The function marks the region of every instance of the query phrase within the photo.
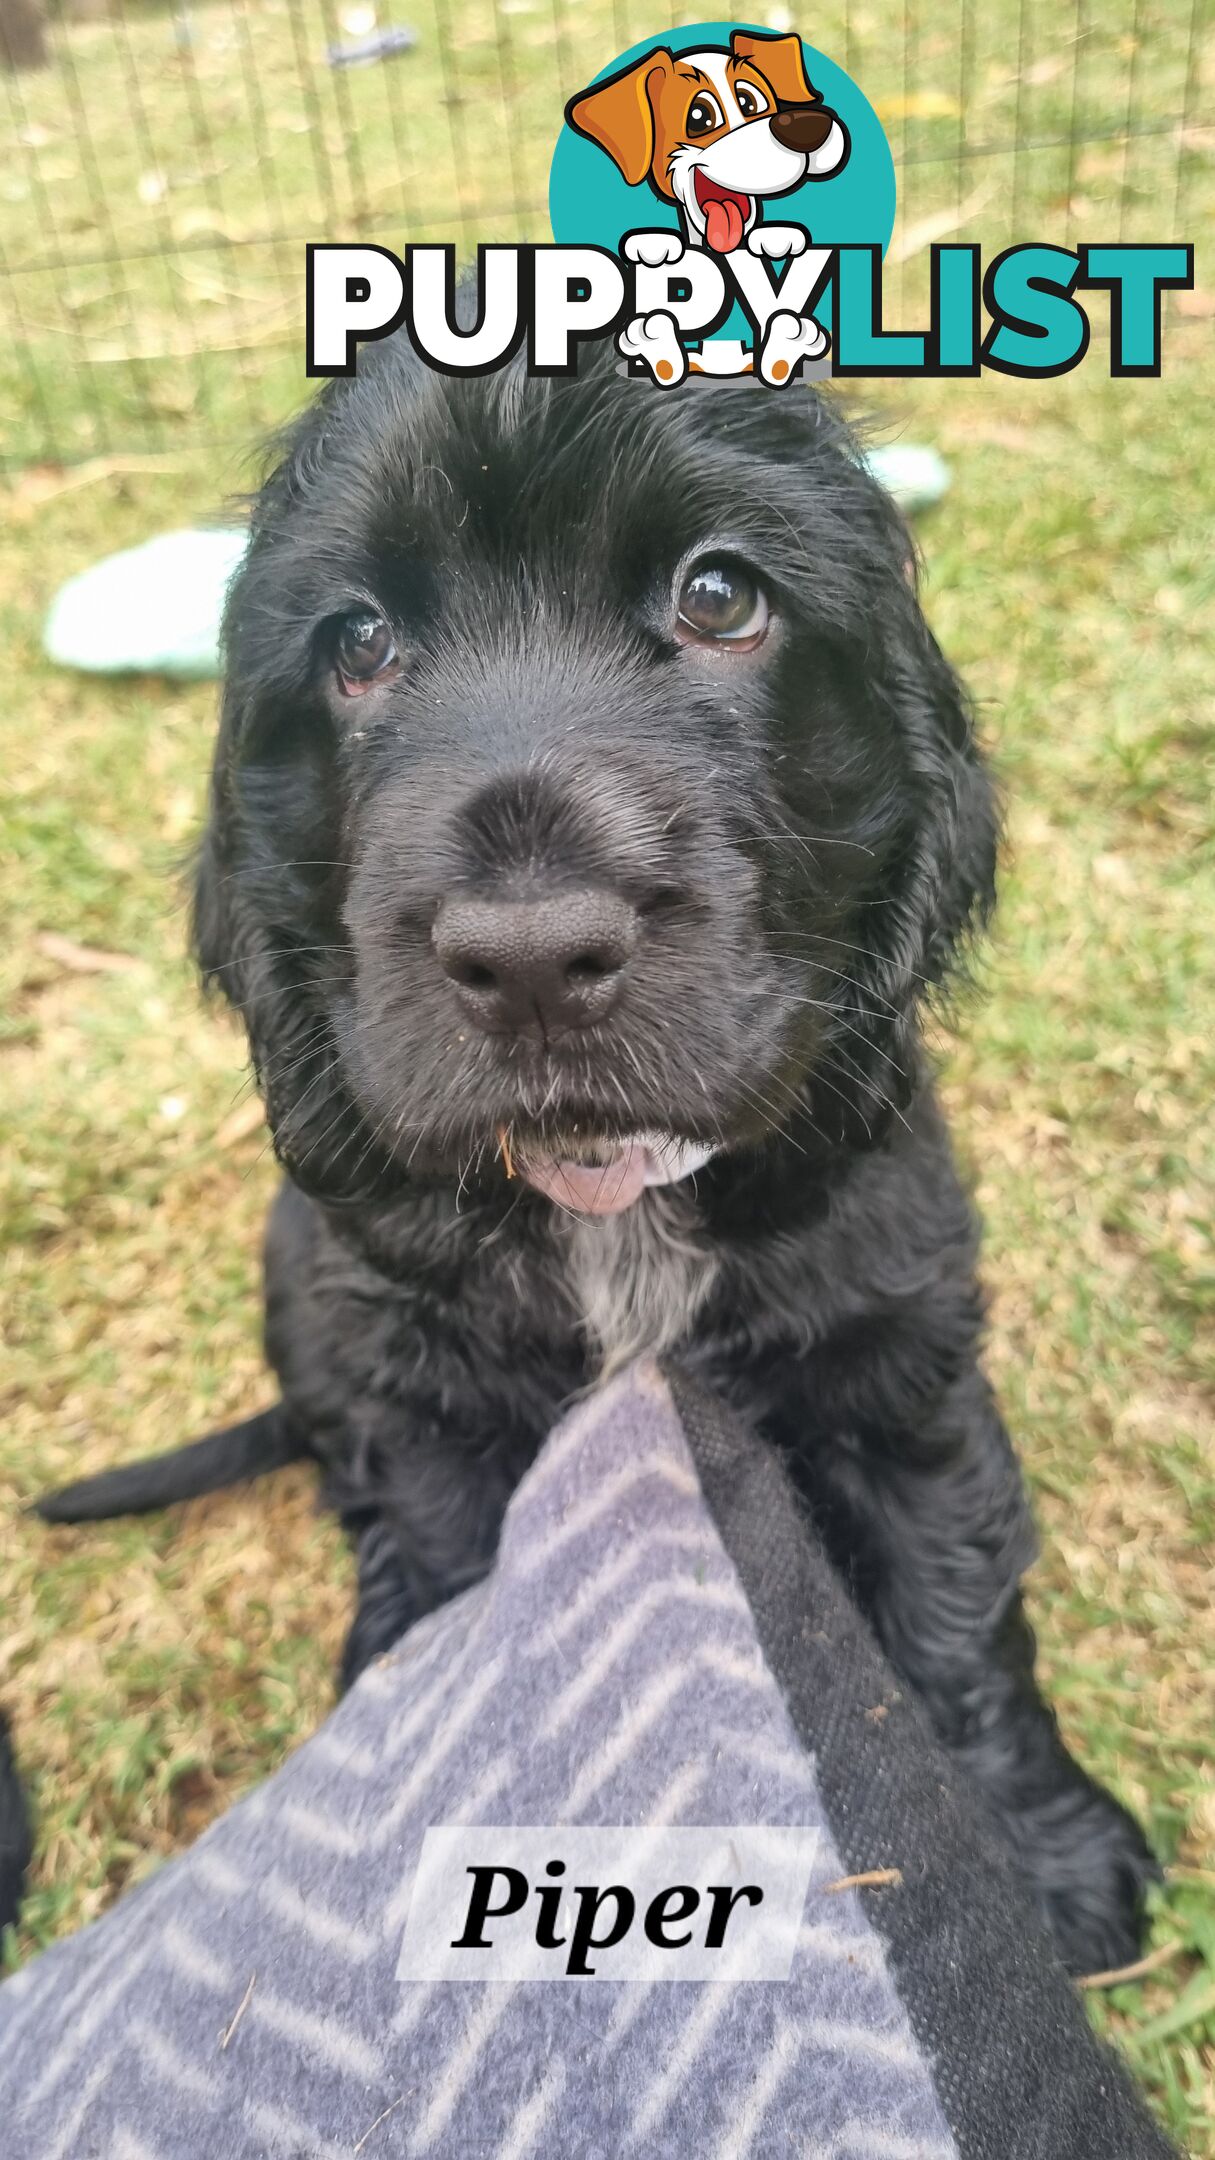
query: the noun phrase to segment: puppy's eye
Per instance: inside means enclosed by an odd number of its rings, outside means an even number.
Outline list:
[[[723,116],[717,101],[709,93],[701,93],[693,100],[687,115],[686,132],[689,137],[702,136],[723,125]]]
[[[767,101],[759,90],[748,83],[743,82],[735,85],[735,96],[738,107],[745,120],[749,120],[769,111],[769,106]]]
[[[333,646],[333,663],[339,686],[345,695],[358,695],[398,670],[398,657],[393,634],[385,619],[369,610],[356,610],[338,620]]]
[[[752,574],[737,564],[707,563],[695,567],[684,580],[679,596],[676,635],[682,642],[703,645],[727,645],[736,650],[750,651],[760,644],[767,633],[770,612],[767,597]]]

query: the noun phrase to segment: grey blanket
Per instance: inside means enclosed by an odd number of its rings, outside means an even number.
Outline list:
[[[107,1916],[0,1987],[0,2148],[8,2160],[229,2160],[500,2156],[804,2156],[804,2160],[950,2160],[953,2155],[1162,2154],[1168,2151],[1087,2029],[1069,1987],[991,1844],[829,1577],[767,1453],[690,1392],[676,1404],[656,1368],[641,1366],[577,1410],[553,1436],[511,1504],[495,1570],[484,1583],[421,1624],[357,1686],[283,1770]],[[419,1942],[406,1943],[425,1832],[432,1826],[757,1825],[814,1832],[792,1922],[788,1978],[723,1981],[607,1977],[567,1978],[556,1954],[551,1978],[419,1978]],[[936,1836],[976,1912],[940,1914]],[[791,1643],[799,1677],[781,1672]]]

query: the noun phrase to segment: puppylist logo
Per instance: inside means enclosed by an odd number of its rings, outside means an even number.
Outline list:
[[[1162,369],[1162,294],[1194,285],[1193,246],[1173,243],[1015,244],[985,263],[975,243],[940,243],[931,247],[929,321],[921,330],[888,330],[883,324],[882,265],[895,220],[894,162],[877,114],[849,74],[799,36],[729,22],[696,24],[639,42],[568,99],[550,173],[551,245],[481,245],[463,296],[454,245],[417,244],[398,255],[378,245],[314,244],[307,249],[306,371],[311,376],[352,375],[360,346],[402,326],[425,363],[454,376],[494,373],[524,347],[529,374],[571,375],[582,343],[612,341],[622,370],[661,390],[695,378],[750,376],[778,392],[804,376],[978,376],[984,368],[1029,378],[1065,374],[1089,353],[1094,308],[1108,310],[1110,374],[1155,377]]]
[[[825,182],[848,173],[826,222],[834,237],[851,219],[885,246],[893,222],[894,184],[890,154],[875,114],[823,55],[812,56],[819,81],[829,72],[832,96],[851,111],[851,123],[816,87],[800,37],[729,28],[722,43],[708,43],[711,30],[682,33],[678,51],[646,43],[566,104],[566,129],[594,148],[589,159],[563,137],[554,160],[551,200],[554,233],[591,216],[635,223],[616,236],[619,257],[633,267],[632,311],[616,332],[617,349],[635,372],[667,387],[692,374],[754,374],[780,388],[828,352],[829,334],[814,314],[831,272],[833,249],[812,241],[810,196]],[[624,182],[629,201],[608,186],[604,156]]]

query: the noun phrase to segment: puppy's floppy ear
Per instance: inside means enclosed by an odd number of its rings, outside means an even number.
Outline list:
[[[205,983],[218,985],[233,1004],[239,1007],[240,999],[234,978],[227,973],[234,965],[229,900],[219,838],[221,826],[217,816],[216,796],[221,782],[218,772],[212,773],[212,799],[208,823],[196,851],[192,869],[191,945]]]
[[[923,682],[934,708],[942,749],[935,813],[925,850],[931,903],[925,916],[921,967],[930,985],[946,981],[956,961],[959,944],[986,924],[994,904],[999,833],[999,809],[996,789],[975,738],[971,712],[962,687],[922,618],[922,634],[927,652]]]
[[[920,1007],[951,978],[967,937],[985,924],[994,902],[999,820],[995,789],[976,741],[966,694],[930,631],[914,593],[900,578],[901,596],[892,588],[885,627],[884,696],[898,716],[913,759],[907,792],[912,821],[902,849],[902,870],[882,909],[872,911],[874,947],[868,959],[856,961],[849,1031],[838,1054],[833,1094],[818,1101],[817,1113],[827,1127],[837,1123],[852,1145],[870,1145],[911,1100],[920,1067]]]
[[[954,977],[971,934],[984,926],[994,901],[999,819],[996,791],[978,743],[966,691],[933,636],[916,591],[915,551],[900,512],[851,452],[835,471],[855,548],[847,571],[864,593],[863,632],[850,638],[842,686],[869,711],[870,727],[858,740],[859,767],[873,791],[863,817],[849,831],[872,852],[860,886],[861,906],[837,947],[826,941],[835,988],[823,993],[834,1007],[805,1087],[812,1130],[833,1143],[865,1149],[882,1140],[916,1094],[923,1072],[922,1007]]]
[[[326,931],[296,920],[290,864],[277,865],[232,769],[225,766],[223,736],[214,776],[209,824],[196,858],[193,903],[193,946],[205,982],[219,989],[241,1017],[278,1160],[302,1189],[335,1205],[391,1191],[396,1173],[367,1131],[347,1085],[326,1020],[324,1004],[313,992],[307,956]],[[297,958],[283,942],[294,930],[303,951]]]
[[[806,75],[801,40],[796,34],[759,34],[736,31],[731,34],[731,52],[734,58],[750,60],[763,74],[771,86],[779,103],[803,105],[821,102],[820,94],[814,88]]]
[[[667,49],[659,47],[616,76],[581,93],[569,101],[565,115],[568,125],[606,151],[630,185],[638,185],[649,176],[654,160],[656,138],[653,100],[674,74],[674,59]]]

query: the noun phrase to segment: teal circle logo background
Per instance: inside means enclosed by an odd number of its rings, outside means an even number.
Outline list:
[[[895,223],[896,191],[893,159],[879,117],[848,74],[829,57],[801,39],[809,81],[847,126],[851,145],[848,160],[838,173],[771,201],[772,219],[804,225],[815,245],[880,244],[884,255]],[[550,169],[549,203],[553,238],[559,245],[595,244],[617,253],[624,233],[636,230],[681,230],[676,205],[656,195],[647,182],[630,187],[605,151],[563,124]],[[652,51],[664,47],[673,53],[728,46],[732,30],[772,36],[766,26],[728,21],[686,25],[639,41],[602,69],[593,82],[612,76]]]

